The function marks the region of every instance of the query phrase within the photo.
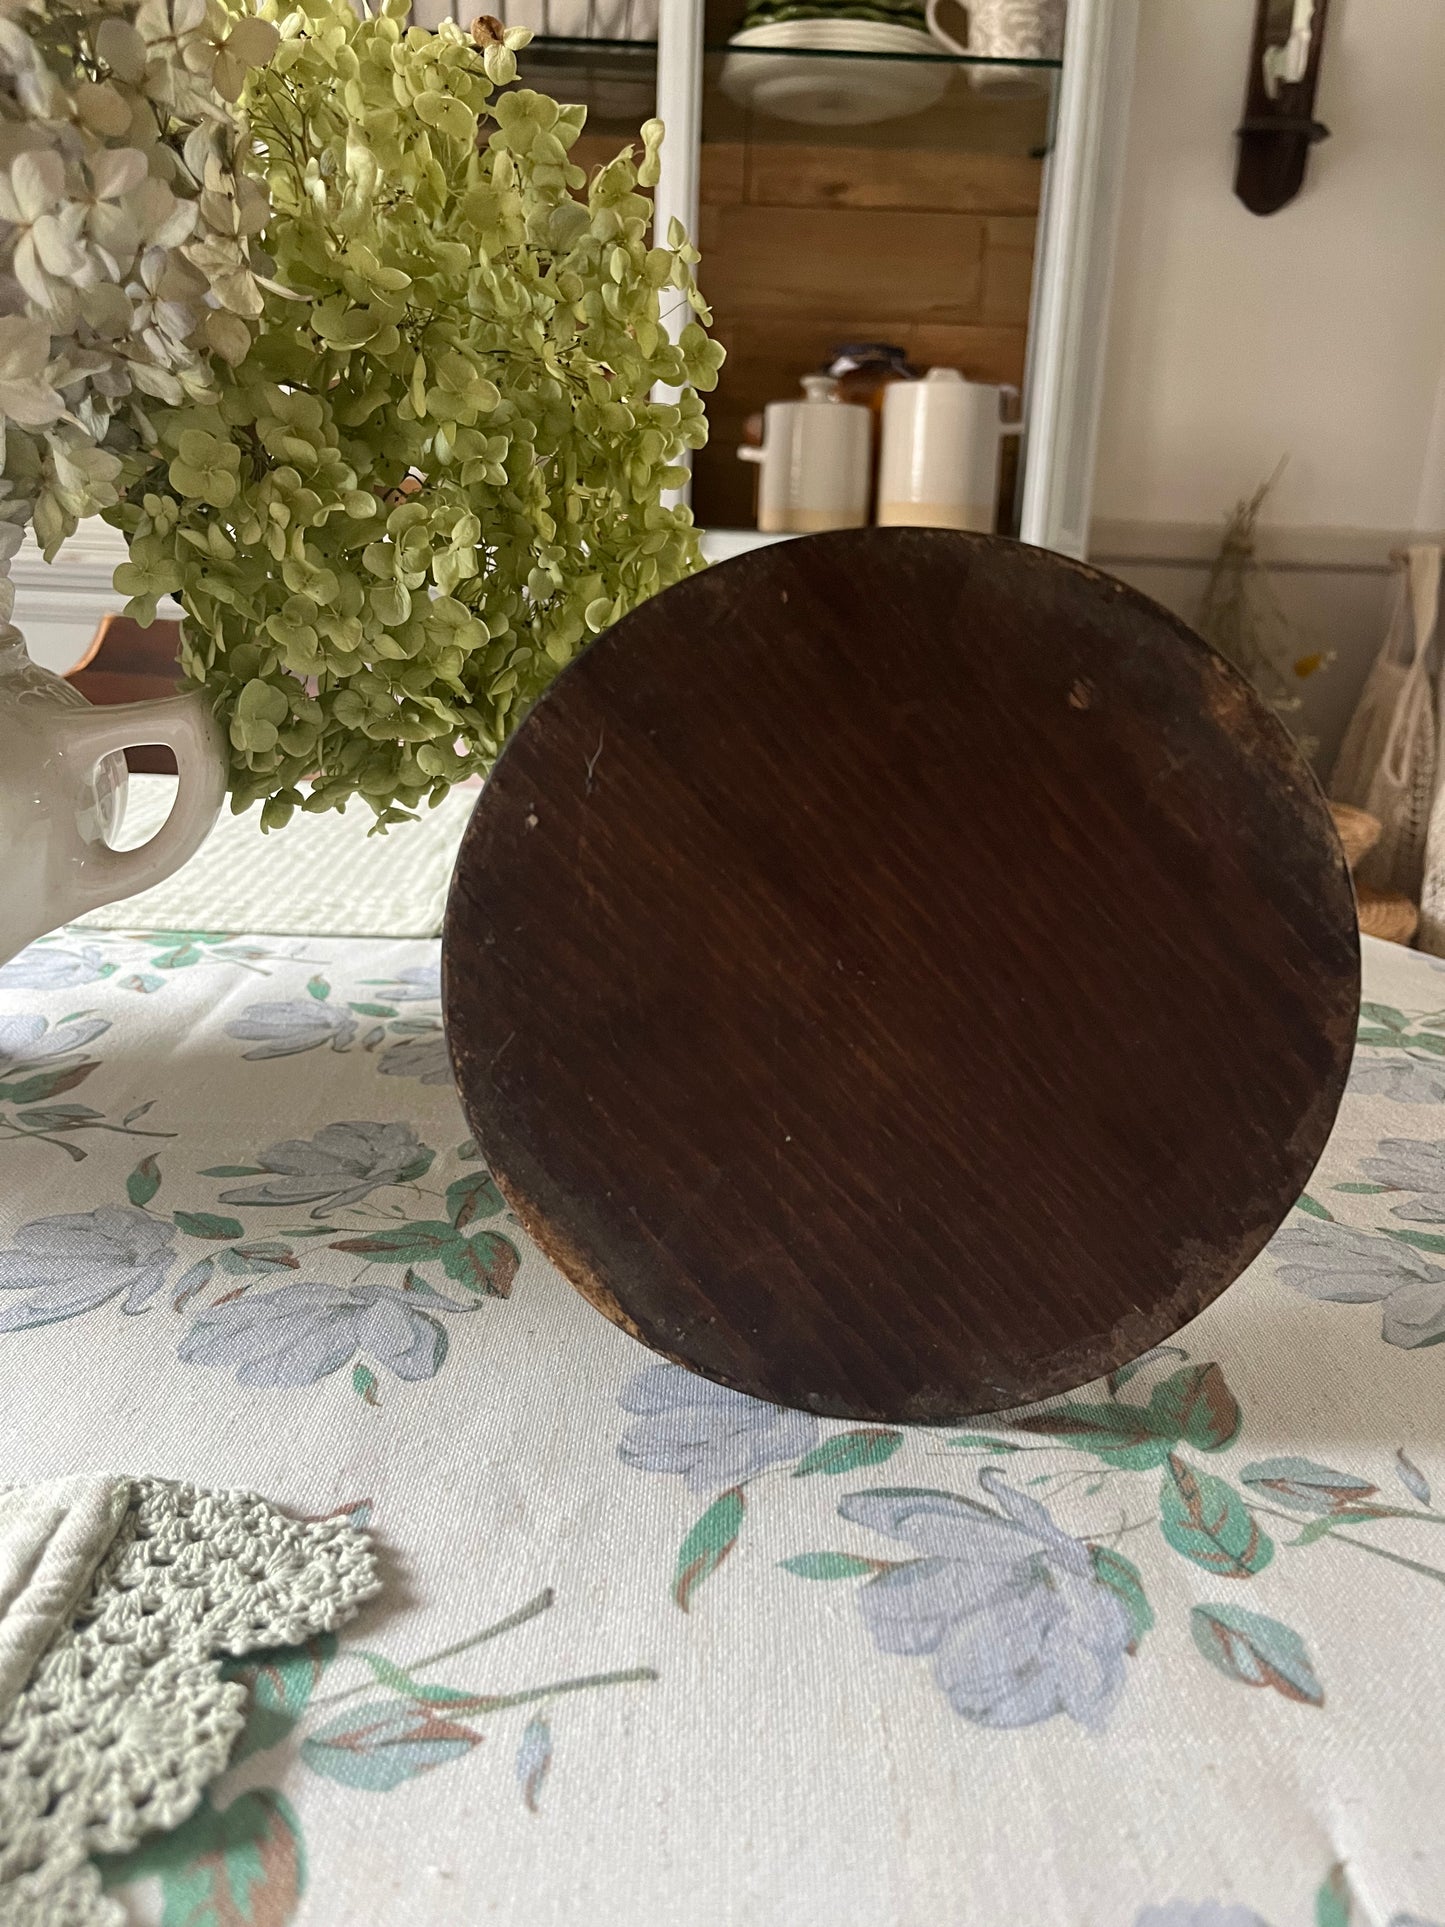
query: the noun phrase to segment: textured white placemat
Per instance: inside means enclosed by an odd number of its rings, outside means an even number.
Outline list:
[[[296,814],[284,830],[262,834],[259,806],[237,817],[225,812],[197,854],[168,880],[143,893],[106,905],[78,920],[85,926],[124,930],[175,929],[352,936],[433,936],[439,933],[455,854],[479,791],[468,786],[453,791],[435,809],[424,809],[417,821],[394,826],[386,835],[367,835],[373,815],[356,802],[344,813]],[[130,847],[146,840],[163,823],[175,791],[175,778],[132,774],[122,842]]]

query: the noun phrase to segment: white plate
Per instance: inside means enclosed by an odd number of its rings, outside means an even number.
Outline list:
[[[943,62],[914,65],[882,60],[827,61],[811,57],[820,53],[938,53],[943,50],[927,34],[911,29],[857,21],[795,21],[747,29],[734,36],[729,44],[738,49],[788,48],[798,55],[791,59],[781,52],[733,52],[724,61],[719,83],[729,98],[757,112],[792,122],[819,125],[861,125],[909,115],[934,104],[947,89],[951,72]]]
[[[921,29],[864,21],[815,19],[779,22],[741,30],[730,38],[730,48],[783,48],[830,52],[855,52],[946,55],[950,51]]]

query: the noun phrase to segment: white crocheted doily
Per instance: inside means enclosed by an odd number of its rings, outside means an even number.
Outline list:
[[[299,1643],[346,1620],[380,1585],[369,1539],[342,1519],[305,1522],[284,1517],[258,1496],[137,1479],[113,1539],[75,1611],[34,1667],[0,1727],[0,1918],[10,1927],[116,1927],[123,1910],[104,1896],[90,1854],[124,1852],[153,1830],[174,1828],[194,1810],[205,1787],[223,1768],[245,1720],[247,1688],[220,1679],[220,1656]]]

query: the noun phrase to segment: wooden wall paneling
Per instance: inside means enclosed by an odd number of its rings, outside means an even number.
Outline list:
[[[726,313],[829,318],[850,312],[870,325],[895,316],[901,299],[916,317],[942,323],[982,320],[984,220],[976,216],[860,209],[803,209],[749,206],[703,208],[701,286],[710,303]]]
[[[757,144],[748,149],[746,199],[755,204],[869,209],[896,208],[977,214],[1032,215],[1039,205],[1041,161],[1015,155],[902,148],[892,151],[835,145]]]
[[[992,216],[987,220],[984,250],[984,287],[981,314],[985,321],[1027,326],[1036,239],[1036,220],[1030,217]]]
[[[706,142],[703,147],[700,180],[700,199],[704,205],[736,205],[746,200],[749,150],[743,142]]]

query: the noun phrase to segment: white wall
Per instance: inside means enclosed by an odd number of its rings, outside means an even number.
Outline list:
[[[1094,555],[1103,562],[1149,558],[1118,569],[1189,616],[1196,612],[1205,556],[1229,507],[1289,456],[1269,510],[1271,553],[1294,567],[1280,585],[1310,647],[1338,648],[1339,666],[1306,692],[1315,723],[1332,742],[1381,632],[1388,590],[1385,558],[1393,542],[1445,525],[1445,0],[1331,0],[1316,113],[1333,134],[1311,152],[1304,190],[1286,209],[1265,218],[1249,214],[1232,192],[1254,0],[1143,0],[1094,499]]]
[[[1289,454],[1273,512],[1280,523],[1396,529],[1414,524],[1445,355],[1445,5],[1439,0],[1332,0],[1316,110],[1333,135],[1313,150],[1301,195],[1274,216],[1252,216],[1233,195],[1232,182],[1254,0],[1143,0],[1094,506],[1098,518],[1207,523]]]

